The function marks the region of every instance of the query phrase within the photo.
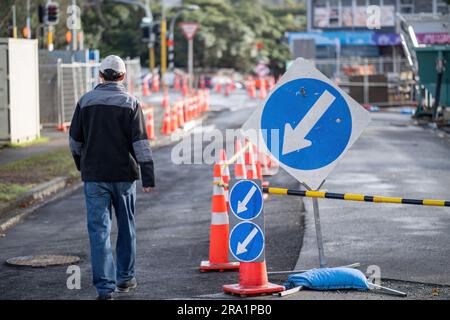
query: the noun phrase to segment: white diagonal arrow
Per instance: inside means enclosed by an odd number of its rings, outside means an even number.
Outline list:
[[[238,242],[237,249],[237,250],[236,254],[238,255],[247,252],[247,248],[246,248],[250,242],[251,242],[258,232],[258,230],[255,226],[253,229],[243,242]]]
[[[239,214],[247,210],[247,205],[250,200],[257,189],[255,186],[252,186],[252,187],[249,191],[245,197],[242,201],[238,201],[237,214]]]
[[[320,119],[325,113],[332,104],[336,98],[329,92],[326,89],[319,98],[314,104],[295,129],[288,123],[285,124],[285,128],[283,142],[282,155],[301,149],[306,148],[312,145],[312,141],[308,140],[305,138],[311,130]]]

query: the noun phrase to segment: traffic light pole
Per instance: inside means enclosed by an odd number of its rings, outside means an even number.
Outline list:
[[[162,9],[161,30],[161,77],[163,85],[164,87],[165,85],[164,76],[166,72],[167,66],[167,41],[166,35],[167,29],[167,25],[164,6],[163,4],[161,11]]]
[[[51,25],[48,26],[47,39],[47,43],[48,51],[52,51],[54,50],[53,37],[53,26]]]
[[[72,34],[71,49],[72,51],[76,51],[77,49],[77,31],[76,27],[72,27]],[[76,10],[74,8],[75,5],[76,7],[76,0],[72,0],[72,10]],[[75,16],[75,19],[79,18]]]
[[[31,39],[31,30],[30,13],[30,0],[27,0],[27,12],[26,23],[26,27],[27,31],[26,38]]]

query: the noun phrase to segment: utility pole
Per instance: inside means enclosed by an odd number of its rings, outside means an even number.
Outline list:
[[[26,23],[26,27],[27,31],[26,36],[28,39],[31,39],[31,30],[30,13],[30,0],[27,0],[27,12]]]
[[[186,10],[193,11],[198,10],[201,8],[197,5],[187,5],[186,7],[182,7],[177,13],[177,14],[172,17],[169,30],[168,53],[168,67],[169,71],[173,71],[175,66],[174,65],[175,54],[174,53],[174,36],[175,24],[178,17]]]
[[[153,29],[153,21],[150,21],[148,28],[149,28],[149,34],[150,40],[148,44],[149,56],[149,72],[153,72],[153,71],[155,67],[155,54],[154,50],[155,40],[155,36],[152,29]],[[151,12],[150,5],[150,0],[146,0],[145,4],[147,8],[146,13],[147,11],[147,15],[150,19],[151,13],[149,15],[148,12]]]
[[[16,7],[14,4],[12,7],[12,14],[13,30],[13,38],[17,38],[17,29],[16,12]]]
[[[167,26],[165,13],[164,0],[163,0],[161,4],[162,5],[161,9],[162,13],[161,24],[161,78],[163,82],[163,86],[165,86],[164,76],[166,72],[167,64],[167,37],[166,39]]]
[[[155,66],[154,51],[154,46],[155,40],[153,35],[152,37],[152,30],[153,16],[151,10],[150,4],[150,0],[145,0],[145,4],[142,3],[142,2],[130,0],[109,0],[109,1],[118,3],[134,5],[139,7],[144,10],[146,15],[147,21],[149,25],[149,30],[150,40],[148,44],[149,54],[149,66],[151,70],[153,70]]]
[[[72,51],[76,51],[77,49],[77,29],[78,21],[73,21],[72,30],[72,36],[71,47]],[[76,5],[76,0],[72,0],[72,10],[71,15],[72,13],[72,19],[74,19],[78,20]]]

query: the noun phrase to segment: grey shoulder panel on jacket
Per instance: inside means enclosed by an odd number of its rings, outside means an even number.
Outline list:
[[[121,107],[128,108],[135,110],[138,104],[138,100],[134,97],[126,92],[120,91],[115,91],[95,90],[95,89],[90,91],[85,94],[80,98],[79,103],[81,109],[85,107],[96,105],[104,105]]]

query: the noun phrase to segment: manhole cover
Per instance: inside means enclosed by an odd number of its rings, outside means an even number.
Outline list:
[[[42,267],[51,266],[72,264],[77,262],[81,259],[76,256],[51,255],[50,255],[37,255],[33,256],[24,256],[11,258],[6,261],[8,264],[16,266],[21,266]]]

